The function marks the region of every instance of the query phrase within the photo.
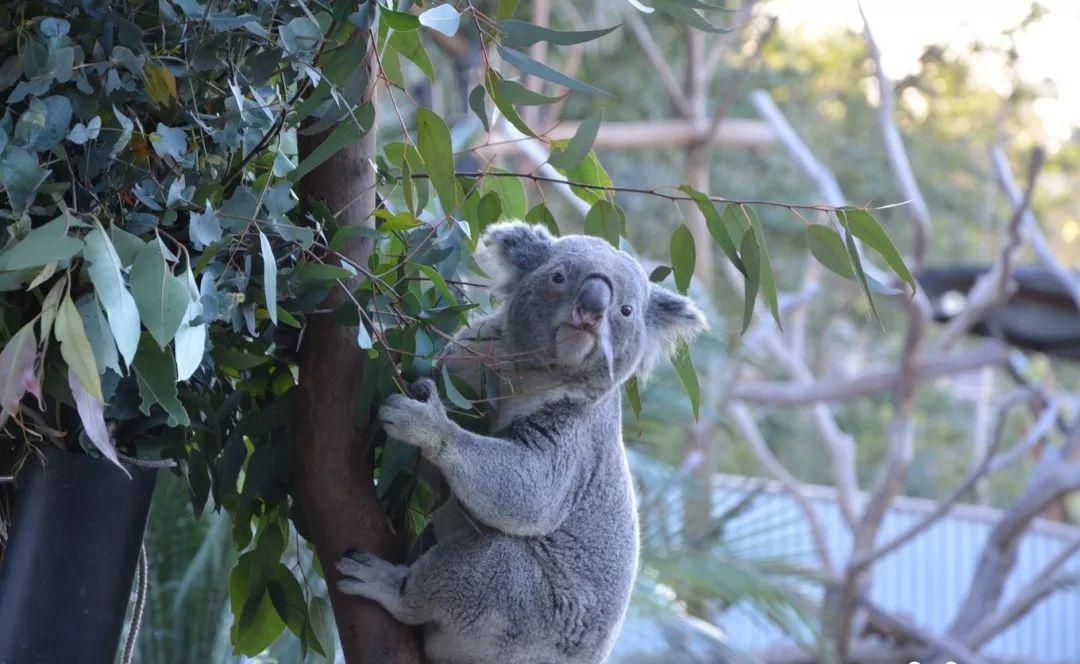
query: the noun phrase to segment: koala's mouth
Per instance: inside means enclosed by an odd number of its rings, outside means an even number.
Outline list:
[[[569,368],[579,368],[588,363],[596,355],[602,356],[609,376],[613,376],[614,370],[613,346],[610,326],[605,318],[596,328],[563,323],[556,328],[555,340],[556,357],[559,365]]]

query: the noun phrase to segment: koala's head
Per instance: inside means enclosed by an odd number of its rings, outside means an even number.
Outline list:
[[[643,269],[633,257],[598,238],[576,235],[554,238],[545,228],[520,222],[508,222],[491,225],[481,238],[477,258],[494,279],[494,292],[502,301],[503,350],[526,359],[572,382],[603,388],[620,384],[636,372],[646,376],[658,358],[671,350],[677,340],[691,337],[708,326],[703,315],[691,301],[649,281]]]

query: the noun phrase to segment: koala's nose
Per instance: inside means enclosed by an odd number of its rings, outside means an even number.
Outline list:
[[[612,295],[611,290],[606,281],[598,277],[590,277],[584,281],[579,291],[572,314],[574,324],[591,328],[597,327],[602,320],[610,304]]]

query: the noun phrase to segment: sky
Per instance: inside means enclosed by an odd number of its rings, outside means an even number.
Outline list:
[[[942,42],[962,50],[973,41],[1004,45],[1008,43],[1001,31],[1016,26],[1029,13],[1029,0],[863,0],[863,6],[883,55],[883,64],[887,74],[895,80],[913,71],[925,46]],[[1020,75],[1030,83],[1049,82],[1048,89],[1056,92],[1056,98],[1041,99],[1034,108],[1043,121],[1048,141],[1067,140],[1075,127],[1080,127],[1080,0],[1039,0],[1048,14],[1017,37]],[[768,11],[780,17],[781,26],[802,31],[809,35],[851,28],[861,30],[857,0],[774,0],[768,4]],[[996,89],[1007,89],[1007,79],[999,60],[975,63],[974,72],[980,80]]]

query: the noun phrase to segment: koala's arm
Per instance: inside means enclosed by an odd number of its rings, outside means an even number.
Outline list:
[[[433,383],[424,380],[423,399],[413,399],[400,394],[390,397],[380,411],[380,420],[390,436],[419,447],[426,458],[438,467],[450,485],[455,498],[479,521],[504,533],[519,536],[540,536],[552,532],[563,522],[569,511],[569,490],[575,476],[573,459],[555,449],[548,440],[534,441],[480,435],[464,429],[447,418]]]

